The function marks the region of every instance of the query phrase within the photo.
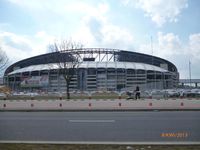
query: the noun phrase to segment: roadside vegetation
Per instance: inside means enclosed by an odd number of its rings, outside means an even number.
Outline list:
[[[180,145],[161,145],[163,146],[157,145],[150,146],[146,145],[107,145],[69,145],[65,145],[47,144],[0,144],[0,150],[198,150],[200,149],[200,145],[186,145],[188,146]]]
[[[10,100],[29,100],[33,99],[38,100],[60,100],[62,99],[67,100],[67,95],[65,94],[60,95],[60,94],[56,93],[58,94],[54,94],[38,95],[40,94],[36,95],[29,95],[31,94],[23,95],[9,95],[5,97],[0,97],[0,100],[5,100],[3,99]],[[118,94],[114,93],[100,93],[91,95],[91,96],[87,94],[83,93],[79,93],[77,94],[72,94],[71,93],[70,100],[85,99],[98,99],[96,100],[101,99],[117,99],[119,98]],[[127,95],[122,93],[121,98],[126,99],[127,97]]]

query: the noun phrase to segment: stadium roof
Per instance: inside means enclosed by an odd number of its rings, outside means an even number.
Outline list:
[[[98,62],[84,61],[86,62],[82,62],[79,66],[79,68],[108,68],[123,69],[127,69],[144,70],[149,70],[161,72],[168,72],[168,71],[162,68],[155,66],[147,64],[142,63],[128,62]],[[35,71],[48,70],[57,69],[60,67],[55,63],[53,64],[48,64],[34,65],[30,66],[15,70],[9,73],[8,75],[17,74],[15,73],[30,72]]]

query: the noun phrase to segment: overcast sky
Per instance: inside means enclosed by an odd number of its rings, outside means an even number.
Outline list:
[[[152,54],[151,45],[151,35],[153,46],[153,55],[161,57],[170,61],[176,65],[180,73],[180,78],[189,78],[189,59],[191,62],[192,74],[192,78],[200,78],[200,0],[0,0],[0,45],[7,54],[12,62],[14,62],[29,57],[41,54],[46,53],[48,44],[61,39],[71,39],[83,43],[84,47],[98,47],[113,48],[139,52],[147,54]]]

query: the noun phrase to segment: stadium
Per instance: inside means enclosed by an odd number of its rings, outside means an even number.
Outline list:
[[[137,86],[144,90],[153,89],[168,89],[178,87],[179,75],[178,71],[175,65],[167,60],[157,57],[145,54],[129,51],[115,49],[95,48],[83,48],[81,49],[76,49],[68,50],[57,52],[49,53],[25,59],[17,62],[8,67],[5,72],[4,77],[4,84],[11,88],[13,90],[32,90],[30,91],[38,90],[42,90],[51,92],[62,91],[66,91],[66,83],[63,77],[59,72],[59,68],[56,64],[60,61],[61,56],[66,56],[64,61],[70,62],[70,58],[69,55],[73,53],[78,53],[80,56],[80,63],[76,69],[75,73],[71,81],[69,86],[70,90],[77,91],[118,91],[134,89]]]

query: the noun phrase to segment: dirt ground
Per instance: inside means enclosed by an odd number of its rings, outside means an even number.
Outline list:
[[[0,144],[0,150],[200,150],[200,145],[160,145],[94,145],[72,145],[66,144],[68,145],[62,144],[58,145],[54,144]]]

